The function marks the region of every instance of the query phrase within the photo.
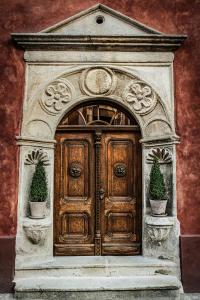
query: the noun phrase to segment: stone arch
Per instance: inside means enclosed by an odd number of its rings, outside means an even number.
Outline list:
[[[77,105],[90,100],[99,99],[103,99],[117,103],[129,111],[139,124],[143,138],[152,137],[152,138],[169,136],[174,134],[174,125],[171,120],[165,104],[162,100],[155,88],[148,83],[124,68],[111,66],[84,66],[82,67],[75,67],[67,72],[64,72],[52,80],[40,86],[39,88],[29,101],[23,117],[22,128],[22,136],[40,139],[53,139],[56,128],[63,116]]]

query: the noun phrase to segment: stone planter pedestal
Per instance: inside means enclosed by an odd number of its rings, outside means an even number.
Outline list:
[[[48,218],[42,219],[34,219],[26,218],[23,224],[23,227],[27,237],[29,241],[33,244],[40,244],[40,245],[44,244],[44,243],[46,239],[48,230],[51,226],[51,222]]]
[[[147,231],[148,238],[153,242],[160,246],[162,242],[166,240],[167,239],[171,229],[173,227],[174,223],[174,218],[172,217],[160,217],[146,216],[145,220]]]

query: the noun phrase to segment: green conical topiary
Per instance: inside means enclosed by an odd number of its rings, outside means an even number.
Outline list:
[[[155,200],[160,200],[164,199],[165,195],[165,191],[166,191],[164,182],[163,175],[160,170],[160,166],[157,159],[154,159],[154,161],[151,169],[150,178],[150,184],[149,193],[150,199]]]
[[[45,171],[43,163],[40,161],[39,161],[36,166],[35,171],[33,175],[32,181],[30,189],[30,200],[33,202],[42,202],[46,200],[48,192],[47,184],[47,180]]]

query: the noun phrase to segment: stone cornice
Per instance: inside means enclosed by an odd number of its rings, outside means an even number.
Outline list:
[[[107,50],[118,51],[158,51],[174,51],[180,47],[186,38],[186,35],[157,35],[153,34],[137,36],[80,36],[74,36],[56,34],[44,33],[13,33],[12,38],[17,44],[27,50],[88,50],[103,51]]]

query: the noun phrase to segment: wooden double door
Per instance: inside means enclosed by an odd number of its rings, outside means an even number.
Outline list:
[[[55,196],[54,219],[54,255],[135,255],[140,254],[141,248],[141,153],[139,141],[140,136],[138,132],[128,131],[103,131],[96,129],[91,131],[65,132],[57,132],[56,137],[57,143],[56,148],[55,171]]]

